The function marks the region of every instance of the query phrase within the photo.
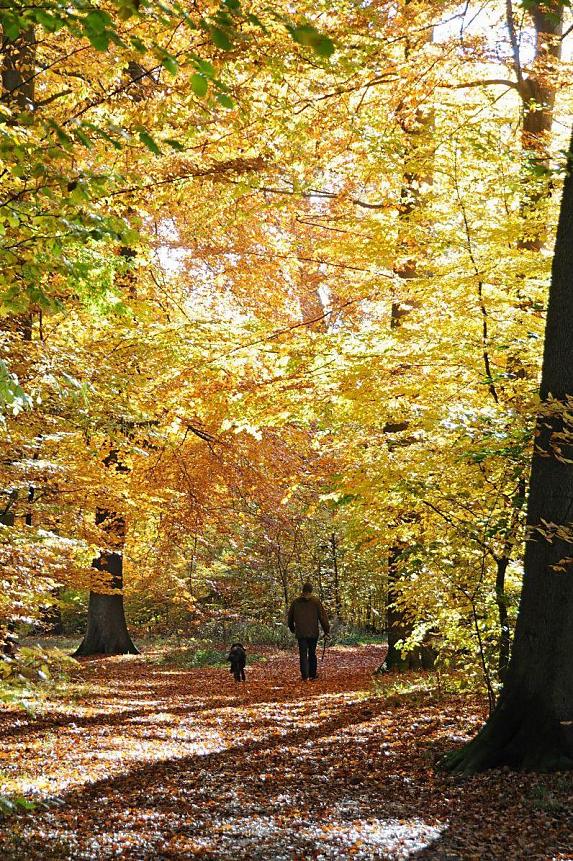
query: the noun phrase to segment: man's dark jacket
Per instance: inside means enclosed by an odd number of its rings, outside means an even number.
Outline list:
[[[297,638],[318,638],[319,634],[319,622],[325,634],[329,633],[330,628],[327,614],[320,600],[311,594],[303,593],[296,599],[291,604],[288,615],[288,625],[290,630],[295,633]]]

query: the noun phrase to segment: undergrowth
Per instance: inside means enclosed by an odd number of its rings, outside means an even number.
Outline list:
[[[161,656],[159,663],[183,669],[190,669],[208,667],[219,667],[228,666],[227,658],[228,650],[224,651],[210,647],[196,646],[192,645],[187,647],[177,649],[173,649]],[[266,660],[263,655],[247,652],[247,664],[255,663]]]

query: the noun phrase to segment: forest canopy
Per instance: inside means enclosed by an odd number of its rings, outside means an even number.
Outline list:
[[[492,700],[507,665],[522,575],[526,491],[537,405],[547,291],[572,110],[569,12],[562,3],[336,2],[268,4],[232,1],[196,4],[74,1],[2,7],[3,63],[0,115],[0,410],[0,619],[3,624],[45,624],[58,611],[81,634],[88,592],[124,605],[132,632],[254,625],[276,630],[302,582],[310,576],[340,624],[389,633],[394,664],[428,660],[467,667],[463,681],[485,685]]]

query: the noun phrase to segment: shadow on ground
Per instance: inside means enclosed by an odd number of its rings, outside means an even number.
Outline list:
[[[345,657],[324,666],[326,678],[311,686],[295,681],[292,656],[281,656],[251,670],[248,684],[236,689],[222,670],[200,670],[177,674],[138,661],[90,666],[93,684],[107,690],[95,714],[51,714],[15,726],[3,719],[3,746],[35,744],[55,734],[59,739],[73,730],[78,741],[63,754],[69,769],[87,769],[80,782],[60,794],[57,804],[44,811],[10,820],[10,829],[0,836],[0,856],[8,861],[56,859],[220,859],[224,861],[287,861],[351,859],[532,859],[569,858],[573,845],[567,798],[572,789],[563,777],[548,790],[542,780],[496,772],[461,783],[434,770],[434,758],[449,746],[463,721],[456,713],[459,702],[388,705],[381,691],[371,692],[372,671],[380,661],[380,649],[349,650]],[[100,756],[106,774],[96,771],[88,782],[90,756]]]

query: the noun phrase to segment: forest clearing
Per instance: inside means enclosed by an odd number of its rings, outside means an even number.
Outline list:
[[[0,17],[0,859],[82,858],[439,859],[573,859],[573,114],[573,8],[571,0],[195,0],[6,0]]]
[[[89,660],[81,664],[79,690],[67,704],[45,702],[35,716],[14,712],[2,715],[2,780],[48,804],[18,817],[11,831],[0,836],[0,855],[8,861],[56,859],[258,859],[262,861],[333,859],[560,859],[572,858],[570,824],[573,783],[561,775],[509,775],[506,771],[484,774],[463,782],[435,771],[434,761],[452,746],[470,737],[483,720],[483,707],[473,699],[440,695],[409,672],[400,692],[392,692],[390,678],[372,675],[387,650],[382,645],[327,649],[319,680],[311,687],[299,681],[294,654],[270,649],[249,669],[246,684],[236,686],[226,669],[179,670],[158,662],[161,650],[147,656]]]

